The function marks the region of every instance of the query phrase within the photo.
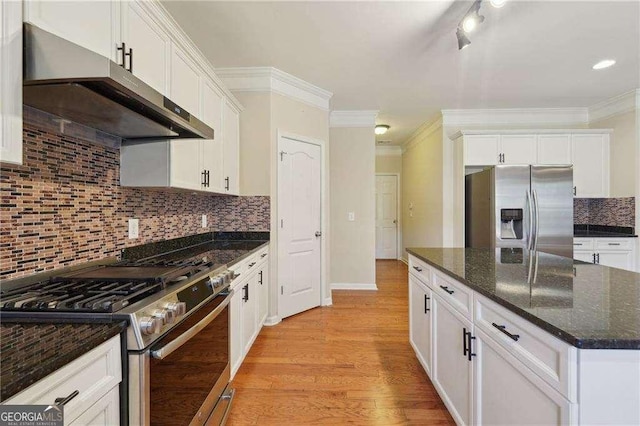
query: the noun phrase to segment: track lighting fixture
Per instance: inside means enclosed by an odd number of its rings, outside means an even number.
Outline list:
[[[459,50],[461,50],[466,47],[471,43],[469,39],[466,36],[464,32],[461,28],[457,28],[456,35],[458,40],[458,44]]]
[[[479,13],[482,2],[482,0],[475,0],[467,12],[459,23],[456,32],[459,50],[461,50],[471,43],[467,35],[476,29],[478,25],[484,22],[484,16]],[[501,8],[505,4],[507,0],[490,0],[491,5],[497,8]]]

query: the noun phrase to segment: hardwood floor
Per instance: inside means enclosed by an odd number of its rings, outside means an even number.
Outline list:
[[[236,395],[228,421],[228,425],[317,425],[321,424],[392,425],[412,425],[455,424],[416,358],[408,340],[408,307],[407,266],[398,261],[376,261],[378,291],[332,291],[333,306],[313,309],[286,319],[277,326],[263,328],[233,381]]]

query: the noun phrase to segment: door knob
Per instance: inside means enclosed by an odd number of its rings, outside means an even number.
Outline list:
[[[397,220],[393,220],[393,223],[396,224],[397,222]]]
[[[321,231],[316,231],[315,234],[316,237],[320,237],[322,235]]]

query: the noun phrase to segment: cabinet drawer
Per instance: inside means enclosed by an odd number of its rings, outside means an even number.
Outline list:
[[[416,257],[409,255],[409,271],[423,282],[427,284],[432,284],[431,273],[431,269],[426,263]]]
[[[249,257],[228,267],[238,276],[230,283],[230,287],[233,288],[241,281],[248,276],[248,267],[249,261],[251,257]]]
[[[547,383],[571,401],[575,403],[577,396],[574,386],[570,386],[570,378],[575,376],[575,370],[572,375],[571,370],[576,368],[576,349],[554,337],[548,333],[486,298],[477,294],[475,294],[475,316],[474,323],[490,336],[499,344],[514,355]]]
[[[457,282],[434,271],[434,279],[433,288],[438,295],[447,302],[466,318],[472,321],[472,290],[463,284]]]
[[[595,241],[595,250],[631,250],[633,246],[632,247],[633,239],[631,238],[620,239],[600,238],[596,238]]]
[[[78,395],[66,404],[64,409],[65,423],[72,422],[122,381],[120,336],[118,335],[90,351],[9,399],[2,404],[41,404],[48,405],[53,404],[56,398],[64,398],[78,390]]]
[[[594,246],[594,242],[592,238],[574,238],[573,241],[573,246],[574,250],[582,250],[580,251],[589,250],[593,250]]]
[[[260,262],[267,259],[268,258],[269,250],[269,246],[266,246],[258,251],[256,255],[256,258],[258,262]]]

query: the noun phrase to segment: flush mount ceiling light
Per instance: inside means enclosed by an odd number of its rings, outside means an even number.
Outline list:
[[[374,131],[376,135],[382,135],[386,133],[389,129],[390,127],[389,125],[379,124],[381,125],[376,125]]]
[[[607,68],[613,66],[616,62],[615,60],[611,59],[606,59],[600,61],[591,67],[595,70],[599,70]]]

